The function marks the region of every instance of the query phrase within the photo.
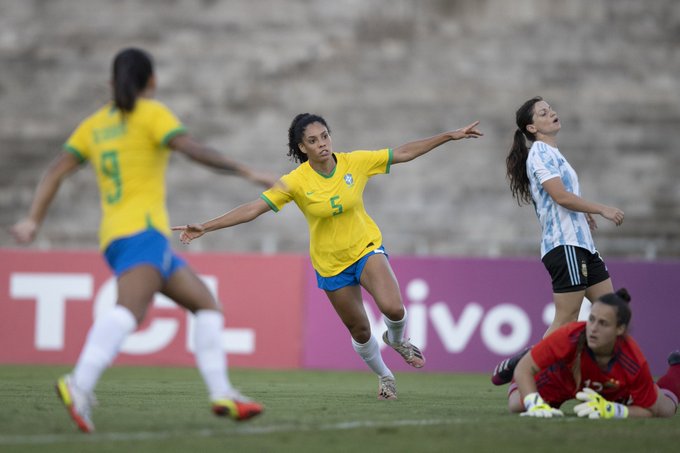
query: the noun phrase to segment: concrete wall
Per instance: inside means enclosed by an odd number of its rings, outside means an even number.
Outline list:
[[[0,225],[9,226],[26,211],[37,179],[78,122],[107,99],[110,62],[117,49],[132,45],[144,47],[155,56],[160,87],[156,96],[175,110],[193,134],[237,158],[280,174],[295,168],[286,158],[287,127],[295,114],[305,111],[321,113],[330,122],[336,151],[393,146],[481,119],[484,139],[449,144],[410,164],[395,166],[390,176],[375,177],[366,190],[366,206],[383,230],[388,250],[399,255],[537,256],[539,230],[532,207],[518,207],[509,194],[503,162],[514,130],[514,111],[526,99],[540,93],[558,110],[563,124],[559,146],[578,172],[586,198],[621,207],[627,213],[624,225],[618,229],[601,218],[596,243],[605,256],[655,258],[680,257],[680,151],[680,11],[675,0],[636,1],[632,0],[458,0],[334,0],[330,1],[160,0],[1,0],[0,11]],[[179,224],[210,218],[259,195],[259,188],[240,179],[220,176],[175,157],[169,172],[169,205],[172,221]],[[93,171],[84,168],[66,182],[55,201],[35,248],[95,248],[99,210]],[[207,236],[191,246],[191,250],[275,252],[306,252],[306,223],[294,205],[277,214],[269,213],[252,223]],[[13,246],[5,228],[0,233],[0,247]]]

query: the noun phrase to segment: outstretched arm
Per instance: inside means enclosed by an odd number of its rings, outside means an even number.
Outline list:
[[[11,227],[11,232],[15,239],[19,243],[29,243],[33,241],[47,213],[49,207],[63,180],[79,166],[80,162],[74,155],[68,152],[62,152],[52,161],[47,170],[38,184],[31,205],[28,216],[21,220]]]
[[[611,221],[618,226],[622,224],[624,219],[624,212],[617,208],[586,200],[566,190],[560,177],[556,177],[545,181],[542,185],[554,201],[564,208],[574,211],[586,213],[591,229],[595,229],[596,225],[592,217],[587,214],[598,214]]]
[[[545,418],[560,417],[564,415],[562,411],[552,407],[542,399],[541,395],[538,393],[535,381],[535,376],[540,370],[530,352],[523,356],[516,366],[514,373],[514,378],[519,391],[511,394],[509,400],[509,408],[511,412],[520,412],[521,416]]]
[[[537,392],[537,389],[535,381],[535,376],[540,370],[533,358],[530,352],[523,356],[517,364],[513,376],[518,387],[520,394],[524,397],[529,394]]]
[[[392,164],[407,162],[412,160],[451,140],[457,140],[471,138],[477,138],[484,135],[476,128],[480,121],[477,121],[465,127],[452,131],[446,132],[427,138],[407,143],[399,146],[393,149],[393,157]]]
[[[242,177],[268,188],[272,186],[276,183],[278,177],[268,173],[255,170],[245,165],[228,158],[216,150],[201,143],[188,134],[180,134],[170,140],[169,145],[170,148],[183,154],[194,161],[209,167]]]
[[[263,199],[259,198],[248,203],[241,205],[218,217],[203,223],[190,224],[183,226],[175,226],[170,229],[177,231],[181,231],[180,237],[180,241],[185,244],[189,244],[192,240],[196,239],[208,232],[240,224],[249,222],[271,209]]]

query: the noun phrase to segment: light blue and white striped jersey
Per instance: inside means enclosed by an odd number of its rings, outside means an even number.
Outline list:
[[[542,186],[545,181],[559,176],[566,190],[580,197],[580,191],[577,174],[558,149],[540,141],[536,141],[532,145],[527,158],[526,166],[533,202],[542,231],[541,252],[541,257],[557,246],[566,245],[571,245],[583,248],[595,254],[596,250],[585,214],[567,209],[556,203]]]

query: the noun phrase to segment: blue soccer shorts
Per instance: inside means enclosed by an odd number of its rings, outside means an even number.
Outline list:
[[[174,253],[166,236],[154,229],[148,229],[140,233],[115,240],[109,244],[104,253],[107,262],[117,277],[139,265],[150,265],[157,269],[164,280],[168,279],[175,271],[187,265],[185,261]]]
[[[316,270],[317,284],[319,288],[328,291],[334,291],[347,286],[360,285],[360,278],[367,261],[370,256],[376,254],[383,254],[388,257],[383,245],[365,255],[340,273],[334,276],[328,277],[323,277]]]

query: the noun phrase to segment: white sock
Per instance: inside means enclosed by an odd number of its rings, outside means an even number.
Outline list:
[[[226,354],[222,346],[222,329],[225,321],[221,312],[214,310],[200,310],[196,312],[195,337],[195,354],[197,365],[207,387],[211,400],[215,400],[230,395],[232,387],[227,375],[227,361]]]
[[[380,377],[388,376],[393,376],[392,372],[386,366],[382,358],[378,341],[372,334],[368,342],[361,344],[352,339],[352,345],[354,349],[366,363],[372,371],[373,371]]]
[[[401,343],[404,338],[404,332],[406,324],[407,316],[406,308],[404,306],[404,315],[402,319],[397,321],[393,321],[383,315],[383,320],[387,327],[387,337],[390,343]]]
[[[96,319],[89,332],[86,341],[72,375],[76,386],[86,392],[92,392],[104,370],[111,364],[117,355],[122,344],[126,337],[136,329],[137,325],[134,315],[125,307],[116,305],[112,310]]]

